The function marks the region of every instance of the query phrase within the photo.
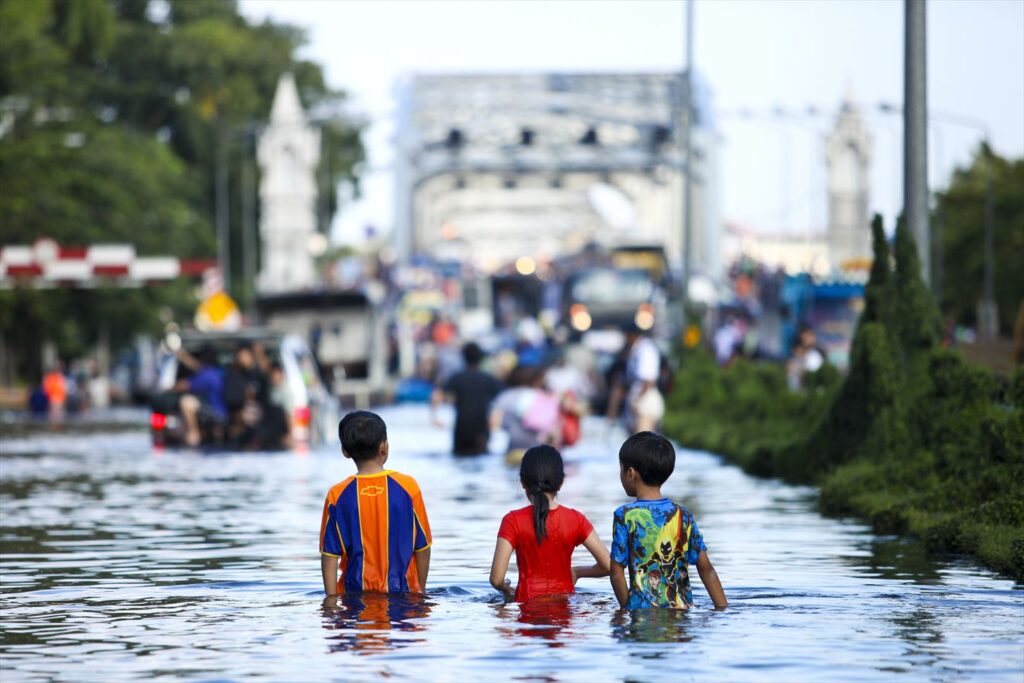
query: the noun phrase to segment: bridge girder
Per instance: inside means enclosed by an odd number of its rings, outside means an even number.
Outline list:
[[[564,202],[551,201],[545,210],[551,220],[575,216],[565,232],[574,234],[586,223],[595,235],[608,227],[597,213],[579,202],[581,187],[603,182],[619,189],[636,205],[637,215],[660,224],[644,233],[679,252],[678,235],[682,212],[681,185],[683,175],[691,171],[698,186],[711,184],[699,155],[689,164],[675,136],[683,122],[683,74],[584,74],[434,75],[416,76],[400,87],[396,171],[396,232],[400,258],[434,248],[442,238],[439,231],[458,217],[463,238],[473,242],[473,224],[483,228],[481,217],[505,213],[510,230],[522,232],[520,242],[524,250],[542,239],[550,240],[550,221],[510,200],[517,191],[547,185],[554,195],[564,194]],[[450,197],[476,193],[473,211]],[[709,129],[702,142],[710,146],[717,140]],[[488,244],[482,243],[472,253],[486,252]]]

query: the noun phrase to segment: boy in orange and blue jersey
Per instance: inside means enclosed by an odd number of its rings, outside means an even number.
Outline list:
[[[328,597],[350,592],[367,591],[398,593],[423,591],[426,583],[430,559],[431,532],[420,488],[412,477],[383,468],[389,456],[385,422],[377,415],[367,411],[356,411],[346,415],[339,424],[339,435],[344,455],[356,463],[357,473],[333,486],[325,499],[320,535],[321,561],[324,589]]]

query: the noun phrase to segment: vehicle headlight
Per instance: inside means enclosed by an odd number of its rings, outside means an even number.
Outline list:
[[[653,307],[650,303],[644,303],[639,306],[636,313],[634,321],[637,327],[643,330],[650,330],[654,325],[655,319]]]
[[[587,331],[592,326],[592,318],[584,305],[577,303],[570,308],[570,322],[573,328],[581,332]]]

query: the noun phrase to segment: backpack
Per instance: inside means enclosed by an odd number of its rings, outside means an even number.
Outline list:
[[[573,413],[567,411],[563,411],[560,416],[561,422],[561,446],[571,446],[578,442],[581,436],[581,430],[580,417]]]
[[[523,426],[541,434],[549,434],[559,423],[560,405],[558,398],[551,394],[538,391],[522,417]]]

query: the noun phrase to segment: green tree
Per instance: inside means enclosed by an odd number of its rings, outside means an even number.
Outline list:
[[[941,246],[942,280],[941,302],[943,313],[962,324],[973,325],[977,323],[977,309],[983,293],[985,204],[990,172],[994,203],[994,287],[999,316],[1001,334],[1010,335],[1019,306],[1024,299],[1024,268],[1020,265],[1024,249],[1024,159],[1008,160],[995,154],[986,145],[980,145],[969,166],[956,170],[948,187],[937,194],[933,224],[942,226],[938,237]]]
[[[30,0],[0,0],[0,235],[4,244],[27,244],[47,235],[71,246],[103,242],[131,242],[139,254],[213,257],[216,249],[212,224],[214,167],[219,148],[230,165],[231,224],[236,232],[240,224],[238,168],[243,160],[251,164],[251,134],[268,115],[277,80],[284,71],[294,72],[305,106],[336,111],[345,94],[328,88],[319,65],[295,57],[305,38],[297,28],[268,22],[250,24],[231,0]],[[149,290],[34,291],[21,288],[0,293],[0,333],[18,361],[23,376],[38,373],[38,351],[44,338],[58,341],[61,354],[79,354],[97,339],[101,325],[117,341],[157,326],[157,313],[166,306],[185,314],[196,303],[186,282]],[[325,129],[321,188],[326,192],[321,211],[324,225],[337,209],[337,184],[348,182],[355,192],[363,154],[359,125],[335,118]]]
[[[110,58],[110,73],[98,95],[109,101],[126,123],[166,139],[174,150],[189,163],[201,189],[199,206],[207,216],[213,216],[215,208],[214,179],[218,162],[229,166],[228,194],[230,215],[233,282],[241,282],[243,227],[240,197],[247,191],[252,199],[252,186],[242,181],[243,164],[254,174],[254,135],[268,115],[278,79],[285,70],[293,72],[304,104],[319,118],[326,112],[328,119],[323,123],[321,166],[317,174],[320,191],[320,227],[325,231],[338,207],[338,185],[349,185],[352,195],[358,195],[358,178],[364,156],[359,123],[336,115],[347,98],[343,92],[328,88],[319,65],[293,57],[305,41],[305,35],[294,27],[271,23],[250,24],[238,14],[234,2],[184,0],[170,3],[169,15],[157,22],[131,11],[132,20],[119,24],[120,37]],[[234,294],[246,295],[244,281]]]
[[[822,472],[862,455],[885,452],[906,442],[906,433],[900,422],[904,406],[901,400],[901,377],[894,324],[900,314],[898,301],[903,295],[897,289],[904,280],[895,276],[881,217],[876,215],[871,224],[873,240],[873,261],[865,291],[865,305],[852,342],[849,371],[832,404],[818,425],[803,439],[777,453],[774,468],[797,480],[811,480]],[[901,253],[907,258],[905,244]]]
[[[132,130],[85,121],[41,127],[29,134],[0,142],[0,187],[0,227],[6,243],[29,244],[44,235],[67,245],[85,245],[98,242],[128,242],[141,254],[175,254],[184,257],[209,256],[215,247],[207,220],[195,207],[196,182],[189,176],[187,166],[164,145]]]
[[[868,281],[865,287],[865,307],[861,315],[861,322],[880,322],[887,325],[891,319],[891,309],[893,301],[893,286],[891,274],[891,259],[889,247],[881,215],[877,214],[873,217],[871,224],[873,258]]]
[[[889,327],[897,350],[903,378],[910,392],[923,391],[928,380],[928,354],[937,346],[941,336],[941,320],[932,295],[922,277],[922,268],[914,236],[901,217],[897,222],[893,243],[894,269],[892,316]]]

